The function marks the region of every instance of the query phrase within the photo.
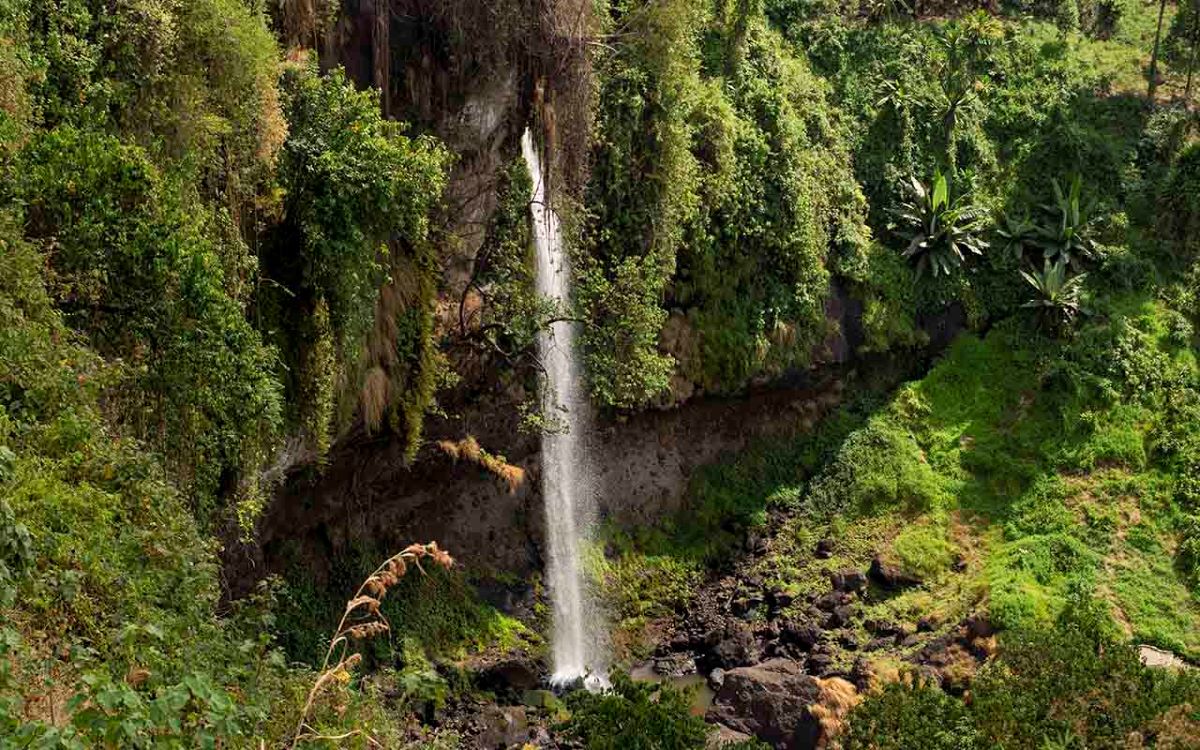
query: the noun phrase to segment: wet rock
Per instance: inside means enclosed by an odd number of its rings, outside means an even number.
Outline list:
[[[832,557],[835,544],[834,540],[830,538],[825,538],[818,541],[814,554],[817,559],[828,559]]]
[[[524,706],[503,707],[494,705],[484,706],[480,716],[482,730],[476,739],[480,748],[504,748],[523,745],[529,738],[529,725]]]
[[[723,685],[725,680],[725,670],[721,668],[714,668],[709,674],[707,679],[709,687],[715,691],[719,691]]]
[[[481,689],[493,692],[508,690],[519,692],[536,689],[541,681],[539,665],[531,659],[516,657],[494,663],[481,668],[477,673],[476,680]]]
[[[844,569],[831,574],[830,578],[832,587],[837,591],[846,592],[856,592],[865,588],[868,581],[867,575],[861,571],[854,569]]]
[[[798,662],[785,659],[776,659],[753,666],[727,671],[724,683],[706,717],[710,721],[766,741],[783,750],[800,750],[815,747],[820,731],[820,725],[807,708],[820,699],[821,689],[816,679],[805,673]]]
[[[906,572],[897,566],[884,561],[877,555],[872,561],[868,574],[870,578],[883,587],[893,589],[918,585],[922,583],[922,579],[918,576]]]
[[[666,677],[680,677],[697,673],[696,661],[690,653],[672,653],[654,660],[653,667],[655,672]]]
[[[522,693],[521,702],[524,706],[547,709],[552,707],[557,704],[558,700],[552,692],[547,690],[527,690]]]

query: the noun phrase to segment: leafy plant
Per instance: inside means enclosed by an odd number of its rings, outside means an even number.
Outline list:
[[[1085,203],[1081,202],[1082,178],[1076,174],[1068,191],[1064,192],[1056,178],[1052,180],[1054,203],[1042,206],[1049,218],[1037,227],[1036,234],[1037,244],[1043,248],[1045,258],[1049,260],[1060,258],[1072,266],[1078,265],[1081,260],[1092,256],[1095,250],[1092,228],[1095,220],[1093,213],[1094,206],[1092,202]]]
[[[1027,212],[1019,216],[1005,213],[1001,216],[996,234],[1004,240],[1004,251],[1009,253],[1018,260],[1023,259],[1026,248],[1037,245],[1038,227]]]
[[[932,183],[928,186],[913,177],[909,185],[911,199],[892,212],[896,220],[894,228],[899,235],[909,240],[902,257],[915,261],[918,278],[928,270],[934,276],[949,275],[964,263],[968,255],[982,256],[987,246],[981,231],[988,215],[985,210],[970,203],[965,193],[952,199],[950,183],[940,170],[935,170]]]
[[[626,674],[618,673],[613,676],[613,684],[610,690],[596,694],[580,690],[568,695],[566,703],[572,714],[563,727],[566,734],[587,750],[700,750],[706,746],[708,727],[702,719],[691,714],[689,695],[668,685],[634,681]]]
[[[1020,274],[1035,291],[1037,296],[1024,303],[1023,307],[1034,309],[1049,329],[1061,333],[1071,326],[1081,311],[1080,299],[1086,274],[1067,276],[1067,264],[1062,257],[1052,263],[1047,257],[1042,271],[1032,271],[1020,270]]]

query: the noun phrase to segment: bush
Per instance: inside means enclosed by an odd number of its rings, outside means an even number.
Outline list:
[[[571,715],[561,730],[587,750],[701,750],[706,747],[708,728],[703,719],[690,713],[690,699],[688,694],[667,685],[632,681],[627,675],[618,672],[613,675],[611,689],[598,693],[578,690],[567,696],[566,703]]]

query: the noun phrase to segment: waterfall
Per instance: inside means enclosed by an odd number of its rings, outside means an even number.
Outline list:
[[[560,320],[538,334],[537,348],[545,373],[541,408],[550,427],[542,436],[542,479],[548,552],[546,578],[553,609],[553,683],[566,684],[582,678],[591,686],[603,685],[606,664],[602,622],[584,577],[581,559],[594,522],[594,503],[591,493],[587,446],[590,409],[576,345],[577,324]],[[570,269],[562,241],[559,218],[548,202],[545,172],[531,133],[527,128],[522,139],[522,151],[533,185],[531,204],[536,257],[536,292],[565,308],[570,298]]]

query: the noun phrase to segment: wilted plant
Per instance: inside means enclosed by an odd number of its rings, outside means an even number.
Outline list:
[[[388,590],[397,584],[407,573],[411,564],[425,574],[420,562],[424,558],[447,569],[453,565],[453,558],[433,541],[427,544],[413,544],[386,560],[367,577],[349,601],[331,640],[317,678],[307,695],[290,747],[295,748],[301,740],[340,739],[360,733],[356,730],[338,738],[320,735],[308,722],[315,700],[330,683],[348,680],[352,669],[361,662],[361,653],[349,653],[350,642],[364,640],[390,631],[390,624],[381,611],[381,602]]]
[[[951,199],[949,182],[938,169],[929,187],[913,177],[910,184],[911,199],[892,212],[897,221],[892,228],[900,235],[910,241],[902,255],[908,259],[915,259],[918,278],[929,268],[934,276],[949,274],[963,264],[967,254],[982,256],[988,244],[982,237],[982,230],[988,214],[982,208],[969,203],[966,194]]]
[[[1053,263],[1047,258],[1042,272],[1020,270],[1021,275],[1037,292],[1036,296],[1025,303],[1023,307],[1035,309],[1045,326],[1059,334],[1070,326],[1081,311],[1080,300],[1085,274],[1067,277],[1067,262],[1061,257]]]

